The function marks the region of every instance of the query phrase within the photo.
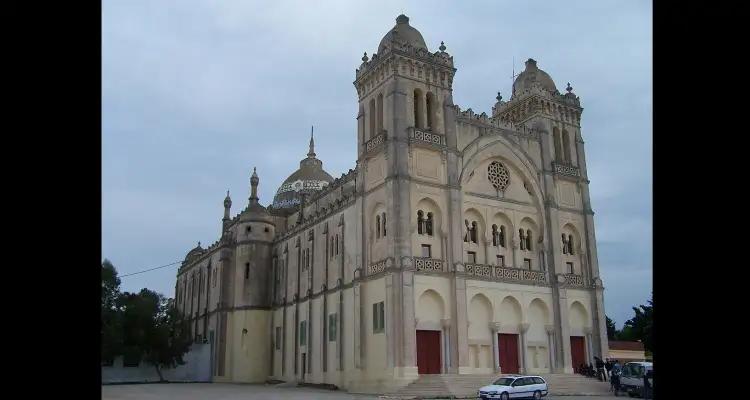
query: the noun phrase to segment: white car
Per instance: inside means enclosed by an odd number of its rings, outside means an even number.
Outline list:
[[[627,362],[622,368],[620,379],[620,390],[625,391],[632,397],[634,396],[643,397],[644,387],[643,389],[644,379],[644,375],[653,369],[653,362]],[[653,387],[653,382],[649,382]]]
[[[488,399],[499,399],[504,400],[520,398],[527,398],[540,399],[548,394],[548,386],[545,380],[538,376],[505,376],[498,379],[492,384],[481,388],[478,392],[478,397],[483,400]]]

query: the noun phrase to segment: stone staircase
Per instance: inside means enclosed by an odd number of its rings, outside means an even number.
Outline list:
[[[415,381],[393,393],[381,396],[382,399],[409,399],[452,398],[475,398],[479,388],[489,384],[502,375],[480,375],[434,374],[432,375],[422,375]],[[542,376],[548,383],[550,395],[557,396],[574,395],[597,396],[604,396],[609,395],[609,383],[601,382],[593,378],[588,378],[581,375],[563,374],[547,374]]]

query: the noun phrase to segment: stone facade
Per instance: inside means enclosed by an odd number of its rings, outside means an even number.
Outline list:
[[[402,14],[370,59],[365,53],[354,80],[359,100],[357,120],[358,150],[356,168],[333,180],[315,157],[312,137],[308,156],[278,191],[273,205],[262,207],[257,198],[258,176],[253,172],[249,207],[230,219],[231,200],[227,194],[221,239],[207,248],[191,249],[177,275],[176,304],[192,319],[196,338],[211,343],[214,354],[212,370],[215,381],[260,382],[270,379],[334,384],[352,391],[383,392],[408,384],[425,371],[458,374],[509,372],[573,373],[573,363],[608,355],[603,301],[580,120],[582,109],[569,84],[565,95],[558,92],[552,78],[530,58],[517,78],[509,102],[499,95],[490,115],[462,109],[452,101],[452,83],[456,68],[444,44],[432,54],[420,34]],[[426,352],[440,356],[428,360]]]

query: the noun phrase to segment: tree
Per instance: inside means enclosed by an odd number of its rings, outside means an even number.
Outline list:
[[[641,305],[638,307],[632,307],[636,316],[625,322],[623,329],[622,335],[626,335],[630,338],[625,340],[639,340],[643,342],[645,350],[653,353],[653,292],[651,298],[648,302],[648,305]]]
[[[608,340],[615,340],[617,333],[617,331],[615,323],[607,316],[605,316],[606,320],[606,324],[607,334]]]
[[[101,329],[102,347],[101,358],[103,363],[111,363],[115,356],[121,354],[123,347],[122,322],[119,305],[120,289],[119,290],[120,282],[116,269],[109,260],[105,259],[102,263],[101,276],[102,281],[101,304]]]
[[[137,294],[127,292],[122,295],[120,302],[122,309],[123,320],[124,350],[130,354],[138,356],[155,367],[161,381],[164,381],[161,368],[170,368],[184,364],[182,357],[189,350],[191,343],[188,323],[173,304],[173,299],[166,299],[163,295],[144,288]]]

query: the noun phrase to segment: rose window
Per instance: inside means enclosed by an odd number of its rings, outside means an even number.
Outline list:
[[[488,179],[496,189],[500,191],[503,191],[508,187],[510,175],[508,169],[504,165],[496,161],[494,161],[489,164],[488,169]]]

